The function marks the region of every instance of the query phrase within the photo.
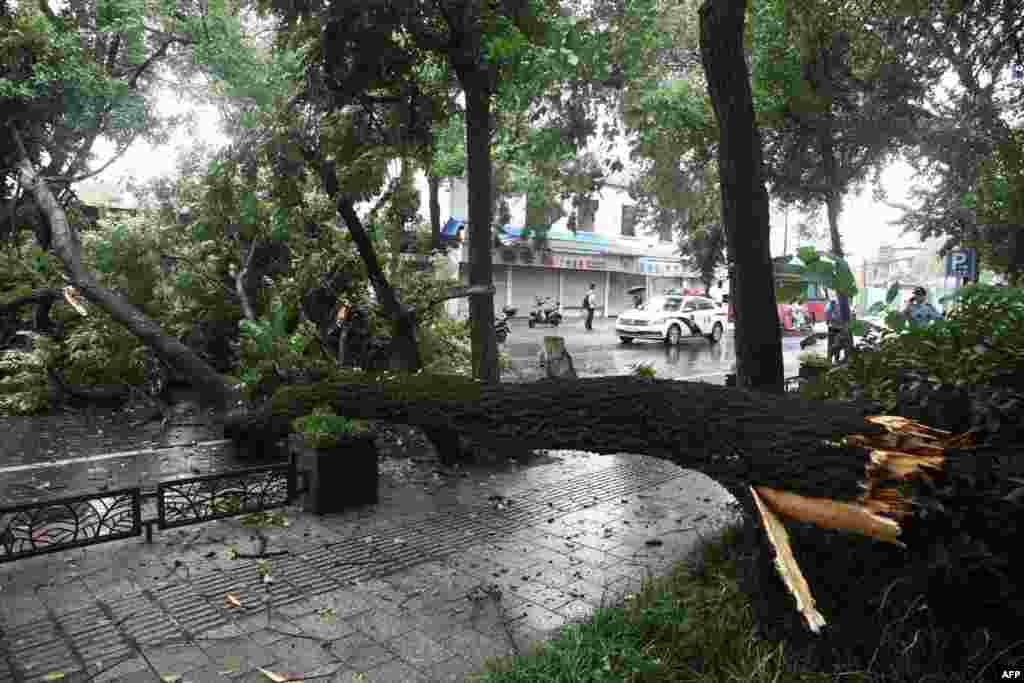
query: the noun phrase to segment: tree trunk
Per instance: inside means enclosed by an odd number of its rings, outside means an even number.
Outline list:
[[[491,132],[490,128],[491,102],[482,71],[476,70],[461,77],[466,99],[466,117],[469,232],[469,285],[493,286],[492,245],[492,162],[490,152]],[[498,366],[498,349],[494,329],[494,307],[493,294],[470,297],[469,303],[471,327],[472,361],[473,376],[483,382],[494,383],[501,381]]]
[[[392,370],[411,372],[416,372],[423,366],[416,339],[415,312],[402,305],[380,266],[376,251],[357,214],[351,200],[342,196],[337,196],[338,210],[346,224],[367,269],[368,276],[379,303],[392,321],[393,327],[392,344],[390,350],[389,364]]]
[[[844,258],[841,236],[838,223],[842,208],[842,185],[838,176],[838,163],[836,159],[833,141],[833,129],[831,123],[831,112],[827,110],[825,123],[820,132],[819,143],[826,179],[830,189],[826,198],[826,205],[829,227],[832,256],[839,258]],[[841,321],[845,326],[851,319],[849,298],[844,294],[838,294]]]
[[[744,55],[743,34],[746,0],[706,0],[700,9],[701,51],[709,92],[720,128],[719,165],[723,222],[726,230],[728,250],[735,265],[735,287],[731,293],[736,319],[737,382],[739,386],[779,392],[783,390],[783,375],[781,333],[775,300],[773,271],[769,243],[769,202],[764,183],[761,139],[755,124],[748,70]]]
[[[835,402],[809,403],[798,398],[727,388],[695,382],[620,377],[544,380],[538,382],[485,384],[457,376],[412,375],[386,380],[365,372],[347,374],[343,382],[281,388],[260,412],[229,417],[225,433],[234,438],[273,442],[290,432],[289,420],[308,413],[318,404],[331,404],[340,415],[455,431],[495,450],[572,449],[603,453],[639,453],[661,458],[704,472],[735,493],[741,493],[747,485],[771,486],[798,493],[852,501],[863,492],[858,484],[870,459],[865,449],[830,444],[840,435],[878,432],[878,428],[864,421],[864,406]]]
[[[440,183],[440,179],[432,173],[428,173],[427,179],[429,196],[429,208],[431,232],[431,243],[433,251],[442,249],[441,222],[441,211],[439,197]]]
[[[180,376],[201,390],[205,399],[217,407],[224,407],[235,400],[235,393],[226,380],[189,348],[161,330],[159,326],[129,302],[98,283],[82,262],[79,237],[68,221],[64,211],[23,150],[17,166],[22,185],[32,196],[48,224],[53,249],[69,274],[72,282],[85,298],[102,309],[149,347]]]

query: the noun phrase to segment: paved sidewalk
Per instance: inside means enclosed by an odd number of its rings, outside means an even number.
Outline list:
[[[157,532],[152,545],[130,540],[0,565],[0,683],[47,680],[204,683],[271,680],[259,668],[296,679],[371,683],[463,681],[465,674],[480,670],[486,658],[524,650],[560,626],[636,589],[645,573],[659,573],[731,517],[729,493],[704,476],[652,458],[630,455],[602,456],[553,450],[531,465],[469,470],[460,476],[439,477],[435,486],[409,485],[383,491],[380,505],[343,515],[317,517],[287,509],[288,527],[266,529],[265,560],[236,556],[258,552],[257,532],[233,520],[200,524],[177,531]]]

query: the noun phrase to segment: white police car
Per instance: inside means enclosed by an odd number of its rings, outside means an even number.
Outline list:
[[[727,325],[727,314],[716,302],[707,297],[666,294],[654,297],[639,306],[622,313],[616,320],[616,332],[622,343],[629,344],[635,339],[661,340],[670,345],[676,345],[685,337],[704,336],[712,343],[720,342]]]

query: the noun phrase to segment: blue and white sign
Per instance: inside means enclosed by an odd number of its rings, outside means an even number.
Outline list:
[[[945,277],[967,278],[973,281],[976,277],[976,263],[977,265],[976,252],[974,249],[959,249],[947,254],[945,262]]]

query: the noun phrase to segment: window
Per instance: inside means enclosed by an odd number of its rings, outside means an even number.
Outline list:
[[[671,312],[678,311],[680,310],[682,303],[681,299],[672,298],[666,300],[663,310]]]
[[[684,311],[691,311],[698,310],[698,302],[694,300],[691,300],[686,302],[685,306],[683,308]]]
[[[716,308],[715,304],[708,300],[701,300],[699,303],[699,310],[712,310]]]
[[[599,204],[598,200],[583,199],[579,202],[577,225],[577,230],[585,232],[594,232],[594,227],[596,214]]]
[[[621,235],[634,237],[636,234],[636,219],[637,207],[634,205],[623,205],[621,208]]]

